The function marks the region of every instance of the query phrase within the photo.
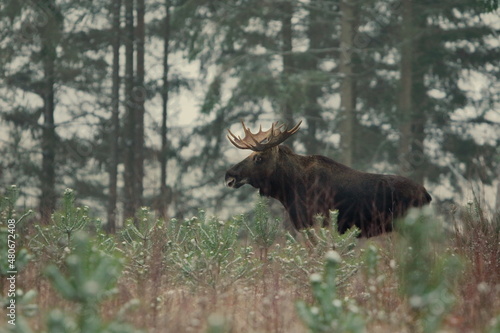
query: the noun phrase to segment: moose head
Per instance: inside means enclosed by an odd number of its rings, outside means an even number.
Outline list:
[[[299,130],[301,122],[289,130],[282,124],[278,126],[278,122],[273,123],[269,130],[263,131],[261,126],[257,133],[252,133],[245,125],[242,120],[242,124],[245,135],[243,139],[234,135],[229,129],[227,137],[234,146],[240,149],[248,149],[254,151],[248,157],[227,171],[225,178],[227,187],[238,188],[245,184],[248,184],[256,188],[263,189],[273,182],[271,178],[279,163],[279,151],[278,146],[288,138]]]

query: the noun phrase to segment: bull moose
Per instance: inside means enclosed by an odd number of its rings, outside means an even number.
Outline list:
[[[245,138],[234,135],[229,129],[228,140],[239,149],[248,149],[253,151],[248,157],[228,170],[225,176],[226,186],[237,189],[246,183],[260,190],[260,195],[275,198],[283,204],[295,228],[299,230],[311,227],[316,215],[322,214],[324,223],[328,223],[330,210],[338,210],[338,231],[343,233],[353,226],[357,226],[361,231],[362,236],[370,237],[393,230],[393,219],[403,216],[410,207],[421,207],[433,200],[424,187],[405,177],[394,175],[386,175],[361,172],[321,155],[304,156],[294,153],[291,148],[280,144],[299,130],[301,122],[289,130],[275,121],[268,131],[263,131],[261,126],[257,133],[252,133],[242,121]]]

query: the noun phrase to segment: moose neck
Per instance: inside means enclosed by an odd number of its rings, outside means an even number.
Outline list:
[[[302,175],[301,166],[297,159],[302,158],[302,156],[293,153],[291,149],[286,146],[280,146],[278,148],[278,156],[275,169],[271,177],[268,181],[268,185],[260,189],[261,195],[270,196],[280,201],[286,207],[292,204],[296,201],[297,189],[303,187],[301,173]]]

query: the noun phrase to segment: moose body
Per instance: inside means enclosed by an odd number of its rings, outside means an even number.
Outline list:
[[[324,223],[328,223],[330,210],[338,210],[338,228],[341,234],[353,226],[360,228],[362,235],[368,237],[391,231],[393,220],[404,215],[410,207],[419,207],[429,203],[432,199],[424,187],[404,177],[393,175],[385,175],[361,172],[353,169],[326,157],[318,155],[306,156],[296,154],[289,148],[279,144],[298,130],[300,123],[290,131],[280,132],[281,126],[276,129],[273,124],[271,130],[254,134],[245,129],[246,135],[244,140],[233,135],[231,142],[239,148],[255,150],[251,155],[227,171],[225,178],[227,186],[235,188],[248,184],[259,189],[261,195],[271,197],[280,201],[288,212],[291,221],[296,229],[304,229],[312,226],[316,215],[322,215]]]

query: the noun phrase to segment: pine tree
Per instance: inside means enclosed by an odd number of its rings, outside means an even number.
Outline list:
[[[91,99],[90,94],[100,90],[99,86],[105,74],[105,62],[100,54],[96,54],[102,45],[99,33],[87,27],[76,25],[75,21],[65,20],[65,15],[70,8],[55,1],[46,1],[34,2],[10,1],[2,9],[0,17],[4,40],[2,61],[1,88],[11,93],[3,95],[6,106],[2,115],[14,133],[23,139],[15,150],[24,158],[19,162],[31,161],[23,165],[19,164],[19,169],[5,175],[11,183],[16,183],[25,177],[27,186],[23,189],[26,193],[39,194],[39,209],[43,222],[49,218],[56,204],[57,192],[64,186],[60,180],[78,182],[83,172],[75,173],[75,169],[81,169],[92,156],[92,152],[86,144],[86,140],[66,130],[72,119],[90,119],[94,110],[89,109],[81,102],[81,109],[68,106],[73,102],[60,97],[62,91],[70,92]],[[84,3],[70,9],[80,14],[88,9]],[[98,15],[100,9],[95,9],[92,15]]]
[[[109,137],[110,142],[109,153],[110,158],[108,168],[109,179],[108,190],[107,219],[106,230],[111,233],[116,232],[117,193],[119,154],[120,120],[120,72],[120,56],[121,28],[121,0],[114,0],[112,3],[112,29],[113,33],[112,42],[113,52],[112,75],[112,92],[111,101],[112,113],[110,121],[110,127],[109,131],[111,135]]]
[[[54,0],[39,2],[39,10],[41,10],[46,14],[47,23],[41,27],[40,31],[41,49],[39,56],[42,62],[43,76],[41,83],[40,95],[43,101],[43,114],[44,122],[42,128],[41,142],[42,156],[42,166],[40,178],[41,186],[41,191],[39,207],[42,221],[48,221],[52,212],[55,208],[56,204],[56,191],[55,187],[56,173],[56,153],[57,141],[56,126],[54,118],[55,106],[56,73],[55,66],[56,66],[57,54],[56,50],[61,38],[62,26],[63,19],[60,10],[56,5]]]
[[[357,122],[356,115],[356,82],[353,69],[354,45],[354,34],[357,29],[356,8],[356,1],[340,1],[341,21],[341,26],[340,47],[341,55],[339,67],[339,72],[341,76],[341,83],[340,96],[341,100],[340,113],[341,122],[340,131],[341,138],[340,141],[340,148],[342,156],[342,163],[352,167],[354,155],[355,127]]]
[[[332,129],[329,123],[324,121],[323,117],[324,113],[323,111],[324,107],[321,102],[321,98],[325,96],[325,92],[332,83],[332,75],[320,68],[321,64],[330,60],[333,54],[332,49],[337,48],[339,43],[338,36],[338,30],[339,12],[337,9],[336,2],[328,2],[317,0],[312,0],[306,8],[309,12],[305,21],[306,29],[306,37],[309,42],[309,48],[302,54],[296,55],[296,66],[307,79],[305,86],[306,96],[306,100],[301,118],[305,118],[307,122],[307,134],[303,136],[306,153],[311,154],[317,154],[324,153],[325,147],[325,142],[318,137],[321,131],[330,130]]]
[[[479,180],[485,182],[491,182],[495,167],[493,160],[489,157],[495,150],[494,144],[478,144],[472,137],[474,123],[482,123],[487,126],[493,125],[480,115],[488,113],[488,109],[478,110],[480,116],[464,124],[463,131],[457,132],[453,119],[454,111],[469,107],[474,102],[465,89],[460,86],[462,80],[467,80],[467,72],[486,73],[488,68],[498,73],[499,68],[494,59],[498,57],[498,50],[493,49],[487,41],[495,34],[488,26],[475,18],[478,12],[468,1],[450,2],[438,4],[433,2],[413,4],[411,16],[412,21],[410,30],[413,37],[402,41],[410,43],[411,53],[411,101],[408,121],[411,132],[400,134],[409,140],[401,160],[410,167],[409,175],[419,182],[423,182],[424,175],[435,181],[441,180],[443,176],[449,177],[452,184],[460,184],[457,174],[470,180]],[[442,156],[449,154],[455,161],[464,163],[465,168],[457,170],[441,163]],[[438,143],[441,152],[431,159],[426,150],[426,140]],[[483,103],[494,103],[494,99],[485,95],[481,98]],[[482,164],[481,159],[488,161]],[[465,38],[467,43],[463,44]]]
[[[136,35],[137,40],[136,44],[137,48],[136,53],[136,75],[133,99],[136,113],[135,134],[133,143],[134,147],[134,179],[137,202],[135,206],[140,207],[143,203],[143,187],[145,150],[144,143],[144,129],[145,101],[147,97],[147,90],[145,87],[145,6],[145,0],[137,0],[136,11],[137,20]]]
[[[134,28],[134,0],[124,0],[125,14],[125,33],[124,37],[125,55],[125,88],[124,92],[126,113],[125,116],[125,124],[123,129],[124,151],[125,155],[124,162],[124,219],[133,217],[136,211],[139,207],[138,190],[136,187],[137,169],[136,171],[135,154],[136,124],[138,120],[136,118],[137,114],[135,101],[133,96],[135,79],[134,70],[134,43],[135,39]]]
[[[159,156],[160,162],[160,193],[158,209],[159,214],[162,218],[166,218],[168,214],[168,204],[169,200],[168,196],[167,177],[168,147],[167,133],[168,113],[169,90],[170,86],[169,81],[169,55],[170,49],[169,47],[171,35],[170,24],[170,12],[171,0],[165,0],[165,16],[163,28],[164,30],[163,71],[163,88],[161,93],[162,97],[162,109],[161,132],[161,148]]]

